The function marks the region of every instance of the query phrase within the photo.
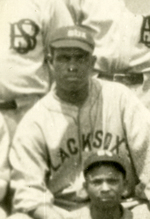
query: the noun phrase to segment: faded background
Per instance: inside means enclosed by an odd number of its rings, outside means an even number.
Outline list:
[[[126,4],[126,5],[131,11],[135,13],[141,14],[145,13],[143,14],[150,14],[150,0],[124,0]],[[1,3],[6,0],[0,0],[0,6],[1,8]]]
[[[126,5],[132,12],[140,14],[149,14],[150,16],[150,0],[124,0],[126,4]]]
[[[130,9],[130,11],[131,11],[138,14],[149,14],[150,16],[150,0],[124,0],[128,9]],[[2,2],[6,1],[4,0],[0,0],[0,10],[2,10],[2,5],[1,7]]]

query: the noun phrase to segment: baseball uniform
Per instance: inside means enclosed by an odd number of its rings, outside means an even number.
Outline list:
[[[88,219],[92,219],[90,208],[90,205],[86,205],[86,206],[78,210],[72,212],[73,215],[74,213],[73,219],[84,219],[84,218]],[[132,212],[126,209],[122,208],[120,209],[122,209],[122,213],[123,213],[120,219],[132,219],[134,218]]]
[[[0,151],[1,149],[0,158],[0,204],[0,217],[1,219],[5,219],[7,214],[3,208],[1,207],[3,202],[3,200],[5,196],[7,191],[8,185],[10,178],[10,168],[8,160],[9,146],[10,142],[9,141],[9,137],[7,128],[3,117],[1,113],[0,115]]]
[[[45,62],[45,57],[48,48],[47,43],[50,39],[50,35],[53,30],[62,26],[68,26],[73,24],[73,22],[69,12],[64,3],[60,0],[21,0],[23,1],[15,0],[7,0],[3,3],[0,18],[0,24],[1,28],[0,41],[0,93],[1,101],[5,102],[8,101],[12,107],[11,101],[13,101],[16,106],[17,110],[13,109],[14,113],[12,112],[8,113],[8,109],[4,114],[5,116],[15,120],[14,124],[18,122],[24,113],[23,110],[25,111],[29,108],[42,96],[46,94],[49,89],[50,83],[50,76],[48,68]],[[0,102],[0,110],[2,108]],[[9,127],[14,125],[9,124]],[[5,108],[8,108],[6,104]]]
[[[9,144],[10,143],[9,140],[8,130],[3,117],[1,113],[0,114],[0,147],[1,151],[0,156],[0,179],[5,180],[7,182],[8,182],[10,177],[9,174],[10,174],[8,160]]]
[[[120,84],[107,82],[96,79],[90,79],[89,96],[81,108],[65,102],[59,99],[55,92],[55,85],[48,94],[33,107],[25,116],[18,127],[10,153],[10,160],[13,167],[12,180],[12,187],[16,189],[14,200],[14,206],[15,210],[26,212],[36,209],[39,205],[54,203],[64,208],[69,209],[75,208],[83,202],[88,199],[87,195],[82,187],[83,178],[82,171],[82,165],[88,154],[92,151],[97,151],[103,149],[107,149],[120,154],[120,156],[131,157],[137,174],[142,184],[146,196],[149,200],[149,162],[150,152],[149,147],[150,137],[149,133],[150,127],[150,115],[146,108],[144,108],[137,98],[133,96],[130,90]]]
[[[144,17],[140,15],[135,15],[127,9],[123,0],[97,0],[93,1],[89,0],[64,0],[70,11],[74,20],[78,24],[87,25],[91,30],[93,32],[96,45],[95,51],[95,55],[98,57],[97,62],[95,67],[100,70],[101,73],[105,73],[109,74],[114,73],[144,73],[150,71],[150,49],[149,51],[150,43],[150,17]]]

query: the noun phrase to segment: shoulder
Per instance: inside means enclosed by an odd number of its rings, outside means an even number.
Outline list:
[[[33,128],[33,126],[39,125],[43,123],[47,113],[47,110],[43,103],[43,98],[41,99],[36,103],[35,104],[33,107],[28,110],[18,125],[18,126],[17,130],[25,128],[30,126],[31,127]]]
[[[97,89],[101,89],[102,93],[102,95],[106,96],[107,95],[111,96],[114,95],[120,97],[118,96],[125,95],[129,95],[127,94],[132,93],[129,89],[129,88],[124,85],[120,83],[108,81],[96,78],[93,78],[92,80],[94,84],[98,87],[100,87]]]
[[[120,83],[114,82],[105,81],[100,79],[94,79],[93,82],[97,88],[96,91],[97,92],[101,92],[101,96],[103,103],[104,104],[106,108],[111,106],[120,109],[118,110],[122,109],[122,110],[126,108],[131,109],[129,110],[133,109],[137,111],[146,110],[142,103],[140,101],[134,93],[126,86]]]
[[[88,219],[92,219],[90,212],[90,208],[89,204],[86,205],[78,209],[73,211],[72,214],[73,218],[76,219],[81,219],[85,218]]]
[[[57,101],[53,96],[51,92],[50,92],[46,95],[36,103],[35,104],[31,109],[29,109],[21,121],[19,125],[19,126],[28,125],[28,126],[32,124],[37,124],[39,125],[44,123],[46,119],[49,119],[49,121],[52,117],[52,112],[54,112],[56,110],[57,106]]]

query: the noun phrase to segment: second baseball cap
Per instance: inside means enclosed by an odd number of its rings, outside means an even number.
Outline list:
[[[87,173],[91,166],[92,167],[94,164],[99,163],[104,163],[102,162],[118,164],[121,168],[121,170],[124,174],[125,176],[126,174],[126,169],[125,164],[123,160],[119,155],[115,154],[110,151],[103,150],[101,151],[100,151],[93,153],[86,159],[84,163],[84,167],[83,172],[84,170],[84,176]]]
[[[70,27],[65,27],[59,28],[53,33],[51,37],[50,46],[56,48],[66,48],[73,47],[80,48],[88,52],[92,53],[94,49],[94,41],[91,34],[90,33],[85,27],[75,26],[68,26]]]

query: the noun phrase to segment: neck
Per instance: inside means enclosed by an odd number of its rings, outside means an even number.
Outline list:
[[[56,93],[59,98],[66,102],[73,104],[77,106],[79,106],[83,104],[88,96],[88,91],[89,87],[88,87],[89,85],[84,86],[82,89],[75,91],[70,91],[59,88],[58,87],[56,84]]]
[[[99,218],[108,219],[121,219],[122,213],[121,209],[119,205],[117,206],[107,208],[103,208],[99,205],[100,206],[91,205],[91,213],[92,219],[101,219]]]

